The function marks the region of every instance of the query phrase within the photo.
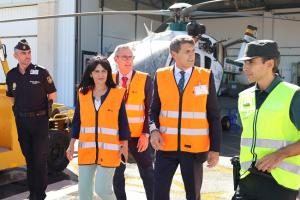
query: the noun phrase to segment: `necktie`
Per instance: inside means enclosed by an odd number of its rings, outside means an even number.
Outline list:
[[[122,86],[123,88],[127,88],[127,84],[128,78],[126,77],[122,77]]]
[[[178,87],[181,94],[183,93],[185,80],[185,75],[184,77],[185,73],[184,71],[180,71],[181,77],[178,83]]]
[[[124,100],[126,103],[128,95],[127,84],[128,78],[126,77],[122,77],[122,87],[126,89],[126,91],[124,95]]]

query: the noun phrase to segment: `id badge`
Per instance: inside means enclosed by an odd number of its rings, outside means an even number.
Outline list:
[[[201,95],[205,95],[208,94],[208,87],[205,85],[197,85],[199,86],[195,86],[194,89],[194,94],[197,96]]]
[[[37,70],[31,69],[30,71],[30,75],[38,75],[39,74],[39,70]]]

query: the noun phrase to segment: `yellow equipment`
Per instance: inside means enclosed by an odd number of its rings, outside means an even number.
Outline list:
[[[12,110],[12,103],[9,97],[6,96],[6,87],[5,83],[1,83],[0,86],[0,170],[23,166],[25,165],[25,160],[22,154],[18,141],[18,137],[16,128],[15,119]],[[7,60],[6,49],[5,45],[1,43],[0,39],[0,58],[4,73],[6,75],[9,69]]]

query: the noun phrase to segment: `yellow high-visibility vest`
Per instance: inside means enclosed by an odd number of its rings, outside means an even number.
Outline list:
[[[253,155],[251,152],[251,147],[257,155],[257,159],[259,159],[278,150],[279,149],[296,142],[300,140],[300,133],[290,119],[289,111],[292,99],[296,91],[299,90],[299,87],[285,82],[280,82],[273,90],[258,110],[256,109],[255,98],[255,86],[240,93],[238,105],[243,128],[241,139],[241,149],[240,153],[241,171],[242,178],[246,177],[249,173],[248,170],[253,160]],[[277,183],[287,188],[298,190],[300,187],[300,155],[285,158],[276,168],[271,171],[271,173]],[[253,139],[253,135],[256,135],[256,140]]]

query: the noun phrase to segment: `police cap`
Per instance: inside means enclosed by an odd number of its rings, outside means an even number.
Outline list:
[[[246,45],[244,56],[236,60],[237,61],[244,61],[252,59],[256,57],[261,57],[270,59],[273,58],[278,58],[280,57],[280,53],[278,49],[278,46],[276,42],[272,40],[257,40],[252,42],[251,42]]]
[[[26,51],[26,50],[30,50],[30,47],[28,43],[25,39],[23,39],[19,41],[15,47],[15,49]]]

